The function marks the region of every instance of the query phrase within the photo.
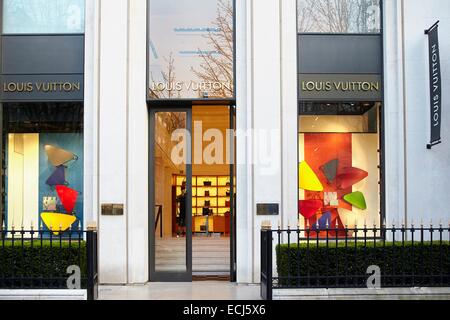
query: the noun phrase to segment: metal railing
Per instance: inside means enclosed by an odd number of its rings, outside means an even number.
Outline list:
[[[273,289],[339,288],[435,287],[450,287],[450,227],[444,227],[441,223],[438,227],[422,225],[418,227],[412,226],[373,227],[335,228],[328,227],[321,229],[317,226],[293,229],[281,229],[273,230],[267,227],[261,230],[261,296],[265,299],[272,299]]]
[[[84,231],[80,229],[63,232],[47,230],[42,228],[38,230],[22,228],[18,230],[11,228],[11,230],[0,229],[0,289],[87,289],[87,300],[96,300],[98,296],[98,269],[97,246],[97,231],[93,230]]]

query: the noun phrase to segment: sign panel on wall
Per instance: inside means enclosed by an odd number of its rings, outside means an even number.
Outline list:
[[[193,100],[225,99],[234,99],[234,0],[195,0],[189,1],[167,0],[149,0],[149,7],[148,72],[148,85],[147,96],[148,100],[186,99]]]
[[[364,74],[299,74],[299,100],[304,101],[382,101],[382,84],[381,75]]]
[[[0,76],[0,101],[83,101],[84,97],[84,75],[60,75],[57,74],[53,75],[4,75]]]
[[[0,83],[0,102],[26,101],[30,102],[47,101],[84,101],[84,35],[2,35],[1,44],[2,49]]]
[[[431,137],[430,144],[426,147],[430,149],[435,145],[441,143],[442,101],[441,72],[439,44],[438,29],[438,22],[429,29],[424,32],[428,35],[429,43],[429,55],[430,89],[430,95],[431,133]]]

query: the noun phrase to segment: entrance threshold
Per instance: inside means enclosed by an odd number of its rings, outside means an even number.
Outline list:
[[[229,282],[231,281],[230,274],[229,272],[193,272],[192,276],[192,280],[195,281],[224,281]]]

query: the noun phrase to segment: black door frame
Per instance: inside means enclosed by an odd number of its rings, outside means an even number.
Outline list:
[[[155,220],[155,179],[154,169],[155,167],[155,115],[160,112],[186,112],[186,129],[191,135],[192,129],[192,108],[180,107],[167,107],[163,108],[153,108],[149,109],[149,169],[148,176],[149,186],[148,191],[149,209],[149,278],[151,282],[192,282],[192,139],[190,135],[187,142],[187,146],[186,181],[187,201],[186,205],[187,209],[186,216],[186,271],[175,272],[157,271],[155,266],[156,262],[156,252],[155,247],[156,243]]]
[[[149,263],[150,282],[188,282],[192,281],[192,255],[193,251],[192,244],[192,120],[192,110],[194,106],[192,103],[175,103],[164,103],[149,107],[149,171],[148,175],[149,187]],[[157,272],[155,269],[155,243],[156,239],[154,207],[155,207],[154,191],[155,181],[154,173],[155,121],[155,114],[159,112],[186,112],[186,128],[191,135],[189,146],[188,163],[186,166],[186,174],[188,198],[188,208],[186,226],[186,262],[187,268],[186,272]],[[236,161],[236,146],[235,139],[236,125],[235,121],[236,113],[236,108],[234,103],[229,103],[229,127],[232,133],[230,147],[231,145],[230,160],[230,255],[230,282],[236,282],[237,276],[236,272],[237,250],[236,205],[236,198],[235,194],[236,190],[236,169],[235,165]],[[201,107],[202,103],[197,106]]]

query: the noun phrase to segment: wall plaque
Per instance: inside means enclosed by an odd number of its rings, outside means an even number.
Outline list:
[[[124,205],[122,204],[102,204],[101,209],[101,214],[105,216],[120,216],[124,215]]]
[[[274,215],[272,216],[279,215],[279,204],[277,203],[268,203],[262,204],[264,203],[258,203],[257,206],[257,215],[260,216],[269,216]]]

